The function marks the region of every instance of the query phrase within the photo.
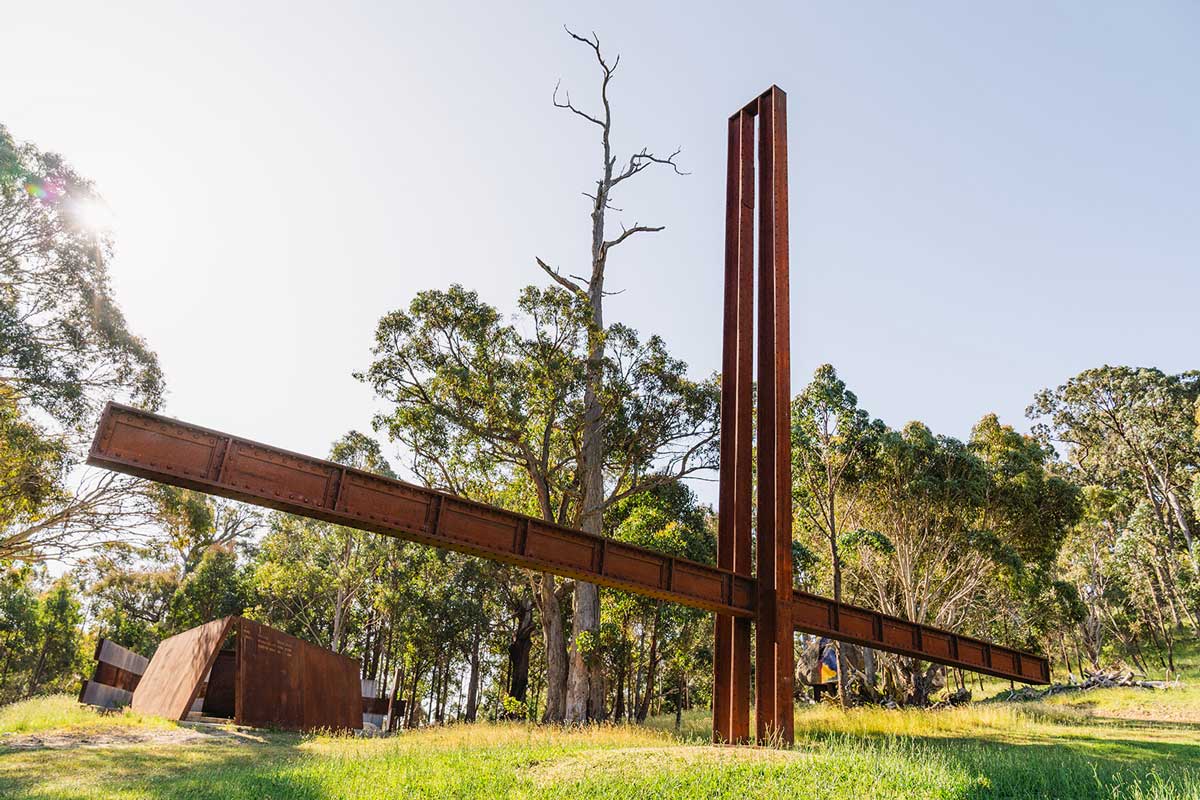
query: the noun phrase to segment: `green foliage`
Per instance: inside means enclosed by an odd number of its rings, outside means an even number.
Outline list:
[[[375,418],[375,425],[414,454],[413,470],[427,483],[470,494],[486,483],[526,482],[537,516],[571,524],[580,518],[578,446],[582,429],[589,315],[578,298],[561,289],[527,287],[519,297],[520,323],[506,323],[498,311],[461,286],[420,292],[405,311],[394,311],[381,319],[376,333],[373,364],[358,376],[392,407]],[[654,468],[662,466],[669,477],[713,466],[718,395],[715,382],[694,382],[686,377],[686,365],[670,356],[657,336],[643,341],[628,327],[613,326],[606,331],[604,394],[605,471],[614,487],[613,500],[634,493],[648,477],[653,484],[664,479]]]
[[[13,530],[37,519],[45,508],[60,499],[62,491],[62,476],[67,463],[68,453],[64,443],[50,436],[44,427],[33,422],[22,413],[13,390],[0,382],[0,532]],[[23,542],[11,539],[0,542],[0,552],[7,551],[10,557],[21,552]]]
[[[132,400],[155,405],[161,394],[161,375],[154,355],[130,332],[112,298],[102,252],[111,244],[80,223],[80,210],[100,201],[90,183],[72,170],[61,157],[16,144],[6,130],[0,129],[0,215],[4,232],[0,240],[0,373],[22,399],[66,422],[79,421],[93,406],[97,397],[127,389]]]
[[[230,547],[214,547],[205,553],[195,570],[181,582],[171,598],[167,619],[167,627],[174,632],[182,631],[222,617],[242,614],[248,604],[250,593],[246,571],[238,564],[235,551]]]
[[[137,555],[126,548],[111,548],[91,562],[86,573],[91,579],[89,590],[95,631],[98,637],[107,638],[148,657],[152,654],[159,641],[169,635],[166,625],[166,616],[180,581],[174,570],[152,566],[144,567],[136,564]]]
[[[793,579],[797,586],[802,588],[810,584],[817,566],[820,561],[820,556],[802,542],[793,539],[791,548],[792,552]]]
[[[130,331],[110,292],[107,261],[112,245],[105,232],[88,229],[82,222],[88,208],[102,202],[90,184],[59,156],[17,143],[0,125],[0,566],[18,559],[35,562],[76,551],[100,534],[96,527],[123,528],[132,514],[125,503],[133,492],[132,480],[99,479],[78,488],[65,482],[70,469],[82,462],[93,418],[102,402],[118,397],[153,409],[162,398],[162,378],[154,353]]]
[[[861,528],[855,529],[843,532],[839,538],[839,547],[846,550],[851,550],[857,548],[867,548],[881,555],[887,556],[895,553],[895,547],[885,534],[875,531]]]
[[[504,717],[510,719],[521,720],[525,720],[529,718],[529,709],[525,702],[520,701],[513,697],[505,695],[502,702],[502,708]]]
[[[41,617],[38,598],[31,581],[30,569],[10,569],[0,575],[0,668],[0,701],[9,700],[20,695],[26,684],[33,665],[40,634]]]
[[[1001,425],[995,414],[988,414],[973,429],[969,447],[986,465],[990,479],[987,520],[990,525],[1004,531],[1005,544],[1013,549],[1017,558],[1045,565],[1051,564],[1059,552],[1068,529],[1078,521],[1083,511],[1082,497],[1078,487],[1046,469],[1054,454],[1031,437],[1020,435],[1011,426]]]
[[[82,665],[82,657],[80,636],[83,617],[76,586],[70,577],[65,576],[55,582],[39,599],[36,609],[36,633],[33,641],[34,647],[26,693],[32,695],[44,690],[54,691],[74,687],[77,672]]]

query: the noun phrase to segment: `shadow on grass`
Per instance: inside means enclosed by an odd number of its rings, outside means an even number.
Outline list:
[[[0,754],[0,797],[20,797],[35,800],[61,800],[116,796],[144,797],[165,800],[186,800],[214,798],[291,798],[295,800],[316,800],[326,795],[321,788],[289,768],[305,756],[297,749],[302,740],[299,736],[269,735],[265,741],[234,741],[214,730],[210,740],[127,746],[8,750]]]

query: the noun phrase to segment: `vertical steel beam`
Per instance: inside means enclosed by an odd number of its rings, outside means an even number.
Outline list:
[[[789,281],[787,202],[786,95],[774,85],[759,98],[759,163],[758,388],[757,470],[758,474],[756,640],[756,705],[757,737],[761,744],[772,741],[790,745],[793,740],[793,697],[794,663],[792,612],[791,523]]]
[[[742,575],[751,575],[751,510],[753,303],[754,115],[742,110],[729,119],[722,395],[721,418],[721,460],[718,535],[718,565]],[[724,743],[744,743],[749,737],[750,620],[718,613],[715,623],[713,720],[713,741]]]
[[[757,505],[757,575],[755,605],[756,679],[756,736],[759,742],[793,742],[793,680],[794,676],[791,547],[790,390],[786,124],[786,95],[774,86],[729,120],[721,441],[720,512],[718,527],[718,566],[749,575],[752,486],[752,390],[754,349],[755,231],[755,116],[758,121],[758,194]],[[714,671],[714,741],[739,742],[749,739],[749,624],[722,614],[716,620]]]

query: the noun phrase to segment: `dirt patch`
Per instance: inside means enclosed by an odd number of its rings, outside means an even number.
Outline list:
[[[117,728],[72,730],[19,734],[0,735],[0,749],[15,750],[64,749],[83,747],[107,747],[149,744],[164,745],[211,743],[259,743],[267,741],[253,732],[216,726],[183,725],[176,727],[154,728]]]

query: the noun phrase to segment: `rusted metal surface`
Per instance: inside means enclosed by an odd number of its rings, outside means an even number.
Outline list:
[[[721,460],[717,548],[717,566],[747,577],[751,575],[752,448],[753,312],[753,213],[754,199],[753,116],[743,110],[729,119],[729,158],[727,188],[722,391],[721,404]],[[749,740],[750,643],[751,620],[718,613],[715,622],[714,645],[713,736],[718,743],[741,743]]]
[[[149,662],[148,658],[106,639],[102,638],[97,641],[94,657],[97,663],[91,679],[83,682],[79,697],[79,703],[105,708],[116,708],[129,705],[132,700],[132,694],[140,680]]]
[[[913,623],[872,610],[844,603],[838,604],[828,598],[796,590],[792,602],[792,621],[796,630],[851,642],[886,651],[1026,683],[1045,684],[1050,681],[1049,662],[1045,657],[994,644],[938,628]]]
[[[137,712],[160,716],[170,719],[184,719],[198,696],[215,659],[230,631],[234,618],[226,616],[173,636],[161,642],[133,694],[132,707]]]
[[[219,619],[164,640],[154,654],[133,696],[133,710],[174,719],[185,719],[193,708],[208,717],[227,717],[237,724],[295,730],[358,729],[363,725],[358,661],[324,649],[245,618],[235,616]],[[221,649],[232,638],[233,649]]]
[[[362,728],[362,703],[358,661],[316,646],[256,622],[238,618],[237,649],[237,684],[235,720],[238,724],[299,730],[331,729],[338,730]]]
[[[758,99],[759,150],[758,329],[759,336],[757,426],[757,537],[756,702],[756,726],[759,743],[775,740],[793,742],[794,673],[792,604],[790,409],[790,331],[787,217],[786,96],[774,85]]]
[[[714,567],[581,532],[443,493],[243,439],[110,402],[105,409],[89,456],[89,463],[159,481],[345,525],[592,582],[690,606],[746,617],[753,615],[753,579]]]
[[[718,529],[718,565],[737,571],[750,551],[751,355],[755,236],[752,213],[758,207],[757,496],[757,548],[755,638],[756,737],[760,741],[793,741],[794,630],[815,633],[884,650],[1027,682],[1048,682],[1049,671],[1046,659],[793,590],[791,569],[790,348],[786,94],[775,85],[739,111],[729,120],[721,434],[720,518]],[[749,638],[739,636],[738,621],[718,614],[714,637],[714,740],[739,743],[747,738],[748,697],[741,690],[748,684]],[[754,135],[757,122],[757,195],[756,199]]]

